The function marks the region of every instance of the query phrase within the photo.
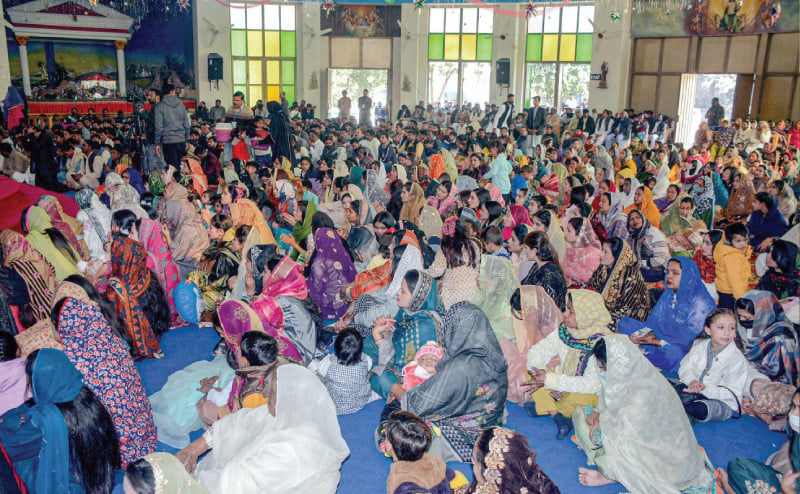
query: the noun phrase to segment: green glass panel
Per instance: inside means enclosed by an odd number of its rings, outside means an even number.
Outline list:
[[[280,34],[281,53],[281,57],[292,58],[296,57],[296,33],[289,31],[282,31]]]
[[[294,84],[295,80],[295,61],[281,61],[281,84]]]
[[[242,60],[233,60],[233,76],[234,84],[237,85],[245,84],[247,81],[247,66],[246,61]]]
[[[295,86],[293,85],[284,85],[286,86],[282,86],[282,91],[284,91],[287,99],[290,103],[295,101]]]
[[[477,50],[476,59],[480,61],[491,61],[492,57],[493,39],[493,35],[489,34],[478,35],[477,46]]]
[[[592,56],[592,50],[593,46],[592,44],[593,34],[579,34],[577,37],[577,42],[576,46],[575,59],[578,62],[591,62]]]
[[[246,56],[247,45],[246,44],[246,32],[239,30],[231,30],[231,52],[232,56]]]
[[[444,34],[429,34],[429,60],[444,60]]]
[[[542,34],[527,34],[526,53],[526,61],[531,62],[537,62],[542,60]]]

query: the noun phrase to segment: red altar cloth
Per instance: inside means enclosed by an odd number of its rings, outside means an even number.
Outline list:
[[[59,102],[29,102],[29,115],[33,116],[41,114],[53,114],[66,115],[70,113],[72,108],[77,108],[79,114],[83,115],[87,114],[89,109],[93,109],[96,114],[101,114],[103,109],[108,109],[109,113],[115,115],[121,110],[125,113],[133,113],[133,104],[125,101],[111,101],[99,100],[101,101]],[[189,111],[196,109],[196,101],[182,101]]]

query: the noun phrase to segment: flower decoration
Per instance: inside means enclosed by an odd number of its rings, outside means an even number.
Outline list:
[[[322,3],[322,8],[328,17],[334,9],[335,11],[336,5],[334,0],[325,0],[323,4]]]
[[[538,10],[536,9],[532,0],[529,0],[526,7],[526,18],[529,18],[535,16],[539,14]]]
[[[613,22],[619,21],[621,18],[621,14],[619,10],[617,9],[616,9],[611,12],[610,17]]]
[[[425,4],[425,0],[413,0],[413,5],[416,11],[417,10],[419,12]]]

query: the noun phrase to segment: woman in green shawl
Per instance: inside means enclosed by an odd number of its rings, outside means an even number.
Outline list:
[[[312,219],[315,213],[318,211],[317,204],[312,201],[304,201],[298,201],[291,215],[285,215],[286,222],[292,223],[292,235],[282,235],[280,239],[282,242],[292,247],[291,258],[304,265],[306,260],[305,256],[308,248],[307,242],[312,232]]]
[[[358,186],[363,193],[365,186],[364,179],[365,169],[360,166],[356,165],[351,168],[350,173],[349,179],[351,184]]]
[[[661,227],[662,231],[667,238],[667,242],[671,253],[693,250],[702,243],[702,237],[700,232],[707,229],[706,224],[701,220],[694,217],[695,205],[693,199],[687,194],[682,194],[668,209],[662,221]]]
[[[80,273],[77,267],[77,263],[80,259],[79,254],[62,233],[53,227],[49,216],[42,207],[32,206],[23,211],[21,218],[21,225],[23,232],[27,233],[26,238],[33,248],[41,254],[53,267],[58,281],[62,281],[68,276]]]

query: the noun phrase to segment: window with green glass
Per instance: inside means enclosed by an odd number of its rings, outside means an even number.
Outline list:
[[[550,106],[558,106],[556,102],[575,105],[574,101],[567,102],[566,98],[582,102],[588,99],[589,66],[592,56],[594,5],[572,2],[568,5],[559,7],[547,6],[538,10],[537,14],[528,19],[525,59],[527,63],[526,78],[525,104],[529,105],[533,96],[540,95],[543,104]],[[558,97],[562,91],[568,98]],[[582,80],[575,81],[576,76]]]
[[[295,98],[295,80],[297,49],[296,18],[296,7],[292,5],[254,5],[233,3],[230,7],[231,23],[231,48],[234,91],[240,91],[245,94],[248,104],[253,107],[258,100],[280,100],[281,91],[285,92],[287,98],[291,103]]]
[[[488,100],[489,83],[484,89],[483,79],[490,76],[493,45],[493,27],[494,14],[492,8],[431,7],[430,12],[428,36],[429,82],[430,99],[434,102],[440,102],[456,100],[460,102],[476,99],[483,99],[483,91]]]

